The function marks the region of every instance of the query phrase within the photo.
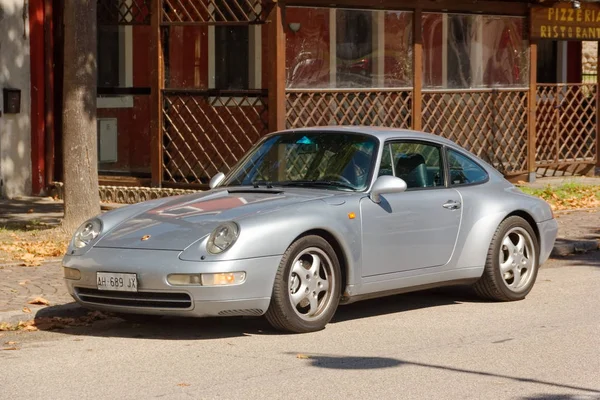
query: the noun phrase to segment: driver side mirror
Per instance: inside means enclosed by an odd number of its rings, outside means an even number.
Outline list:
[[[371,200],[376,203],[381,203],[381,195],[385,194],[398,193],[403,192],[407,190],[407,183],[403,180],[397,177],[391,176],[382,176],[377,179],[373,185],[370,195]]]
[[[210,190],[216,187],[224,180],[225,176],[225,174],[221,172],[220,172],[215,175],[212,178],[209,183]]]

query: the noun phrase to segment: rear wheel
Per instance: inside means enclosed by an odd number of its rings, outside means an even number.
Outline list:
[[[539,246],[536,236],[528,222],[517,216],[512,216],[503,221],[498,227],[490,246],[483,275],[474,285],[474,289],[480,297],[501,301],[512,301],[524,299],[531,290],[537,278]]]
[[[326,240],[319,236],[305,236],[292,244],[285,253],[280,263],[275,280],[270,306],[265,316],[271,325],[276,329],[298,333],[310,332],[323,329],[333,316],[338,306],[341,289],[341,275],[339,261],[334,250]]]

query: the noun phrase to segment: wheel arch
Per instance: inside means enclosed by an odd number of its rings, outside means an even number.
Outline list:
[[[536,239],[538,243],[538,246],[540,246],[540,233],[536,222],[532,215],[527,212],[528,211],[520,210],[515,210],[507,215],[503,220],[503,221],[513,216],[517,216],[523,218],[530,226],[534,232],[536,236]]]
[[[304,232],[296,237],[292,242],[293,243],[304,237],[313,235],[321,237],[331,245],[335,252],[339,262],[342,276],[341,295],[344,296],[348,282],[348,279],[351,274],[350,268],[350,264],[348,260],[348,256],[345,251],[341,243],[334,234],[327,230],[318,228],[319,229],[312,229]]]

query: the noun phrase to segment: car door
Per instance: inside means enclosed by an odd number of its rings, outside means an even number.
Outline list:
[[[362,243],[363,264],[362,273],[363,277],[367,277],[440,266],[447,264],[453,253],[462,216],[462,201],[459,191],[445,186],[445,172],[442,147],[430,142],[402,141],[394,141],[385,144],[379,175],[394,175],[405,180],[408,188],[405,192],[382,195],[381,203],[375,203],[368,197],[361,199]]]

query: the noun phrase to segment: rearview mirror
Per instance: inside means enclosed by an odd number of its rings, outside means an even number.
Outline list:
[[[375,182],[372,188],[370,195],[371,200],[376,203],[380,203],[382,201],[380,196],[384,194],[399,193],[406,191],[407,187],[407,183],[403,180],[399,178],[392,176],[380,176]]]
[[[209,183],[210,190],[216,187],[224,180],[225,176],[225,174],[221,172],[220,172],[213,176]]]

